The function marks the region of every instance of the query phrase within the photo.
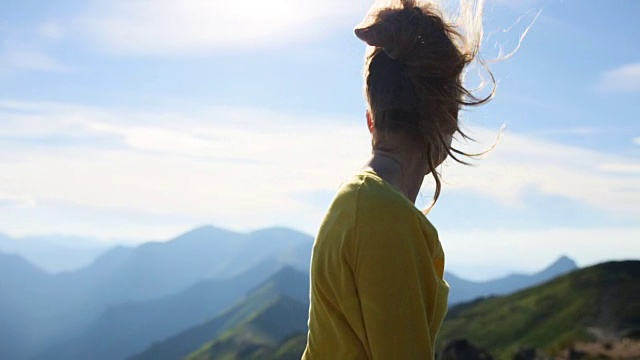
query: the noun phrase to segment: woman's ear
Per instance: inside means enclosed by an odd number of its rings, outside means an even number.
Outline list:
[[[374,122],[370,111],[368,109],[366,112],[367,126],[369,130],[370,134],[372,134],[373,136],[374,126]]]

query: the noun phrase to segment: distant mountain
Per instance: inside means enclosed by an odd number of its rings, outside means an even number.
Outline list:
[[[294,266],[300,266],[305,263],[307,269],[310,258],[312,238],[306,234],[283,228],[272,228],[245,234],[233,232],[209,226],[192,230],[167,242],[147,243],[134,248],[117,248],[100,257],[90,266],[79,271],[61,274],[56,277],[56,290],[63,290],[67,298],[62,305],[62,317],[55,319],[60,329],[69,334],[76,335],[79,329],[86,326],[110,306],[136,301],[148,301],[180,292],[192,285],[207,279],[221,279],[235,276],[269,259],[278,259],[302,249],[302,255],[294,259]],[[282,259],[282,265],[287,264],[286,259]],[[76,318],[67,316],[71,312]]]
[[[443,343],[456,338],[466,338],[476,345],[489,350],[497,359],[509,359],[521,348],[537,348],[545,350],[549,355],[578,341],[610,340],[640,333],[640,261],[608,262],[578,270],[547,283],[511,295],[480,300],[456,306],[450,309],[439,334],[439,342]]]
[[[51,278],[51,276],[28,261],[21,256],[13,254],[8,254],[0,252],[0,289],[12,290],[16,290],[16,288],[27,288],[27,285],[37,285]]]
[[[177,294],[153,300],[118,305],[110,308],[94,321],[89,326],[79,337],[46,350],[34,359],[52,360],[83,359],[101,360],[122,359],[146,349],[154,343],[185,330],[200,323],[204,320],[213,318],[240,301],[251,289],[256,287],[281,266],[280,261],[268,260],[233,278],[205,280]]]
[[[120,247],[112,249],[96,259],[92,264],[80,270],[61,273],[50,277],[42,283],[20,282],[31,291],[26,299],[18,293],[3,302],[8,309],[18,306],[29,309],[23,313],[0,314],[0,334],[13,331],[12,324],[17,320],[27,331],[23,334],[17,331],[9,344],[9,338],[0,337],[0,359],[9,358],[16,360],[26,359],[58,344],[67,343],[77,337],[109,308],[125,303],[149,301],[181,292],[201,281],[212,279],[220,280],[236,276],[265,261],[274,261],[282,265],[289,263],[296,267],[308,269],[312,243],[310,236],[288,229],[276,228],[245,234],[227,231],[209,226],[196,229],[167,242],[144,244],[134,248]],[[17,351],[8,357],[3,351],[6,347]],[[11,279],[16,277],[10,273],[3,273]],[[4,280],[4,282],[14,282],[17,280]],[[0,288],[6,286],[0,282]],[[22,341],[17,338],[29,339]],[[21,345],[28,342],[29,346]]]
[[[167,242],[157,243],[146,243],[130,251],[124,256],[118,259],[118,265],[109,272],[96,284],[94,267],[104,264],[103,258],[98,258],[92,266],[75,273],[60,275],[69,281],[92,289],[91,295],[95,300],[110,304],[116,304],[131,301],[144,301],[178,292],[201,280],[216,278],[227,278],[240,274],[268,258],[278,258],[299,248],[306,249],[306,254],[295,260],[302,263],[306,262],[307,269],[311,250],[312,238],[306,234],[283,228],[273,228],[245,234],[228,231],[210,226],[196,229]],[[113,257],[114,253],[106,254]]]
[[[505,295],[533,286],[541,284],[556,277],[570,272],[578,268],[575,262],[565,255],[543,270],[537,273],[529,275],[521,274],[514,274],[501,278],[489,281],[481,282],[475,282],[462,279],[450,273],[445,273],[445,278],[450,287],[449,300],[449,304],[455,304],[475,299],[492,295]]]
[[[32,345],[29,336],[30,331],[28,319],[32,316],[31,309],[38,305],[37,288],[48,280],[50,276],[19,256],[0,253],[0,359],[14,359],[18,357],[22,349]]]
[[[57,273],[68,271],[77,270],[88,265],[96,258],[107,250],[111,245],[99,241],[95,239],[89,238],[55,235],[31,236],[18,238],[14,238],[0,234],[0,252],[12,254],[16,254],[21,256],[40,268],[50,273]]]
[[[241,338],[247,340],[241,344],[258,343],[274,346],[288,335],[305,330],[308,311],[309,281],[307,274],[288,267],[279,271],[258,287],[250,292],[245,300],[220,316],[189,329],[151,347],[145,351],[130,358],[132,360],[170,360],[181,359],[205,345],[219,350],[222,346],[230,351],[236,351],[231,345]]]

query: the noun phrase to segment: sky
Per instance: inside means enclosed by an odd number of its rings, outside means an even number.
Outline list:
[[[216,0],[62,0],[54,2],[5,0],[0,4],[0,232],[14,236],[60,234],[94,237],[114,243],[169,239],[196,226],[209,224],[241,232],[283,225],[314,235],[339,184],[360,169],[370,155],[370,139],[366,127],[362,80],[364,46],[353,34],[353,28],[361,21],[371,3],[364,0],[248,0],[235,2]],[[477,142],[456,142],[467,151],[489,148],[500,133],[496,148],[469,168],[449,161],[441,167],[444,183],[442,196],[428,217],[438,229],[449,266],[470,277],[484,277],[514,269],[526,271],[538,269],[567,254],[583,266],[613,259],[640,258],[640,124],[637,109],[640,93],[639,1],[589,2],[574,0],[488,0],[485,10],[485,39],[481,53],[486,60],[519,49],[512,57],[490,65],[498,83],[496,98],[487,105],[463,111],[462,126]],[[426,179],[417,205],[424,208],[432,198],[433,182]],[[479,83],[477,66],[467,76],[470,87]]]

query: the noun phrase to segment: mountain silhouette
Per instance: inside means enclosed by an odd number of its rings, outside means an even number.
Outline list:
[[[494,295],[505,295],[522,289],[540,284],[577,269],[576,262],[565,256],[563,256],[541,271],[530,275],[520,274],[513,274],[493,280],[481,282],[476,282],[465,280],[447,272],[444,277],[450,286],[449,301],[450,304],[455,304],[483,297]]]

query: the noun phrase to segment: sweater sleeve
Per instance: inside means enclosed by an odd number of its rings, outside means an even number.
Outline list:
[[[433,255],[429,250],[425,237],[416,216],[405,218],[402,223],[387,214],[360,223],[354,249],[354,276],[361,305],[361,311],[370,352],[369,357],[373,360],[398,359],[434,359],[433,331],[438,331],[430,326],[434,320],[429,318],[438,310],[436,299],[439,278],[433,264]]]

